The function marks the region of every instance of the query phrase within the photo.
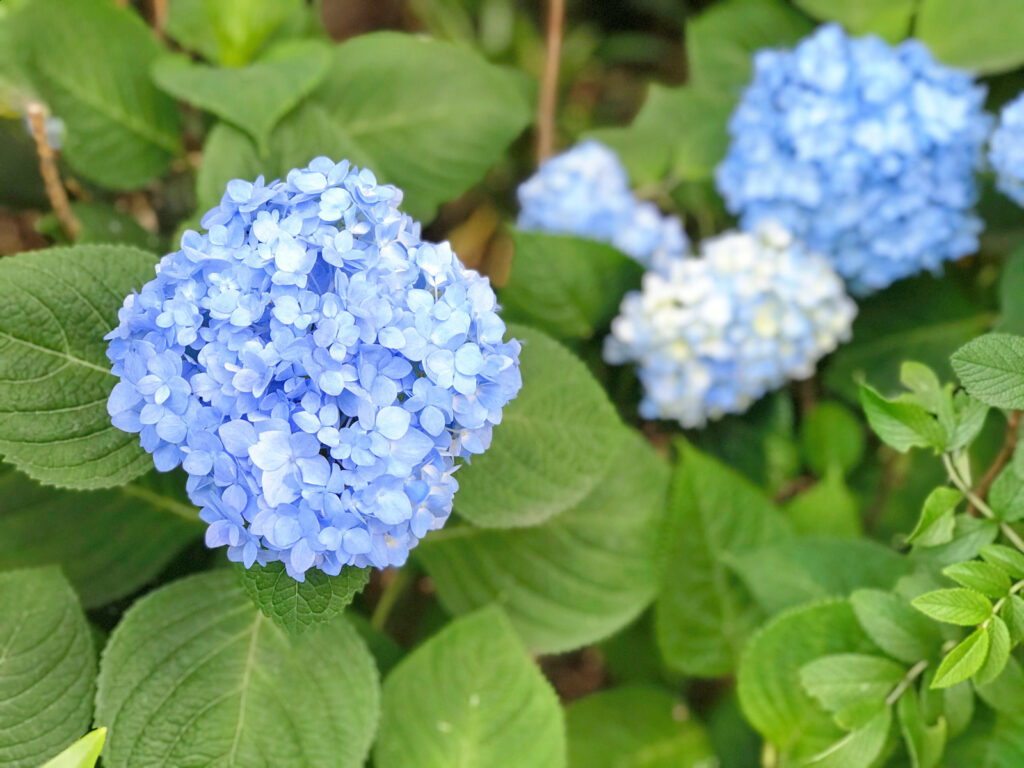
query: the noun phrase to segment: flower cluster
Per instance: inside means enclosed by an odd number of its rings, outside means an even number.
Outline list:
[[[398,210],[402,195],[394,186],[378,185],[372,173],[321,157],[274,183],[231,181],[221,202],[201,219],[207,233],[185,232],[180,250],[162,258],[155,279],[125,300],[118,327],[107,336],[113,373],[120,378],[107,405],[115,426],[138,434],[161,471],[182,464],[189,476],[187,490],[208,525],[208,546],[227,545],[230,559],[249,565],[280,560],[298,581],[311,566],[334,575],[345,565],[382,567],[401,564],[421,537],[444,524],[452,509],[455,462],[485,451],[504,407],[520,390],[519,343],[502,341],[505,331],[489,281],[461,265],[448,245],[421,241],[419,225]]]
[[[997,188],[1019,205],[1024,206],[1024,92],[1002,108],[999,117],[998,126],[991,136],[989,148],[989,160],[997,175]]]
[[[981,108],[986,92],[966,73],[937,64],[922,43],[910,39],[894,47],[875,37],[851,39],[836,25],[825,25],[791,51],[764,50],[755,54],[754,76],[730,122],[731,146],[715,177],[730,210],[739,215],[748,230],[764,219],[776,220],[814,250],[827,255],[855,294],[867,294],[924,269],[937,270],[943,262],[974,252],[983,222],[972,212],[977,196],[974,174],[991,121]]]
[[[645,273],[641,291],[628,293],[605,341],[604,358],[611,364],[635,363],[645,392],[639,409],[643,417],[675,419],[685,427],[697,427],[728,413],[742,413],[756,400],[788,380],[810,377],[818,360],[848,338],[857,307],[845,292],[843,283],[825,258],[809,252],[780,227],[768,222],[760,224],[755,234],[729,232],[702,243],[700,258],[687,258],[673,263],[667,274]]]
[[[685,255],[689,244],[679,217],[663,215],[654,203],[637,199],[630,189],[628,174],[613,151],[596,141],[588,140],[559,155],[544,161],[537,172],[518,188],[518,197],[521,208],[517,224],[522,229],[573,235],[610,243],[648,268],[663,270],[668,263]]]

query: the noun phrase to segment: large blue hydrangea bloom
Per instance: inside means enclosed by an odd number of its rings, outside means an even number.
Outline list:
[[[643,276],[642,290],[628,293],[605,341],[604,358],[611,364],[635,363],[644,391],[639,413],[646,418],[675,419],[684,427],[699,427],[726,414],[744,412],[755,400],[789,380],[810,377],[818,360],[850,336],[856,305],[846,294],[843,282],[824,257],[810,252],[778,226],[765,221],[754,234],[730,232],[702,242],[700,257],[677,260],[666,274],[650,271]]]
[[[544,161],[536,173],[517,188],[521,208],[517,224],[521,229],[572,235],[610,243],[648,268],[663,269],[665,264],[686,254],[689,244],[679,217],[663,215],[655,204],[637,199],[631,190],[627,173],[617,155],[609,148],[594,140],[587,140],[565,152]]]
[[[989,151],[989,160],[997,175],[997,188],[1019,205],[1024,206],[1024,92],[1002,108],[999,117],[998,125],[990,140]]]
[[[275,182],[232,180],[221,202],[201,219],[207,233],[185,232],[180,250],[162,258],[155,279],[125,300],[118,327],[108,335],[113,374],[119,377],[107,407],[117,428],[137,433],[161,471],[181,464],[189,475],[187,490],[208,525],[206,540],[210,547],[227,545],[230,559],[249,565],[280,560],[298,581],[311,566],[333,575],[346,565],[382,567],[401,564],[421,537],[444,524],[453,507],[456,461],[485,451],[504,407],[520,390],[519,342],[502,340],[505,332],[488,279],[463,267],[448,245],[421,241],[419,225],[398,209],[403,195],[396,187],[378,184],[372,173],[321,157]]]
[[[791,50],[762,50],[755,55],[753,77],[728,125],[732,143],[715,177],[729,210],[739,215],[746,230],[766,219],[776,220],[814,249],[829,257],[855,294],[868,294],[922,270],[937,270],[944,262],[975,252],[982,222],[972,211],[977,195],[974,173],[992,120],[982,109],[985,92],[967,73],[937,64],[923,44],[910,39],[894,47],[875,37],[850,39],[838,26],[826,24]]]

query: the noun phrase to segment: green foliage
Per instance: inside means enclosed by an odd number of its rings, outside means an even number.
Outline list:
[[[953,588],[932,591],[919,596],[912,601],[912,605],[926,615],[938,621],[963,626],[975,625],[988,619],[992,613],[992,604],[984,595],[971,589]]]
[[[84,733],[91,721],[95,671],[95,655],[91,635],[77,598],[58,568],[47,568],[5,571],[0,574],[0,731],[0,764],[12,768],[34,768],[59,752]]]
[[[838,22],[850,32],[857,35],[873,33],[893,42],[897,42],[907,36],[915,9],[915,0],[847,0],[838,3],[831,0],[794,0],[797,6],[818,19]]]
[[[859,503],[856,497],[846,485],[838,468],[828,471],[823,479],[808,490],[800,494],[786,504],[785,513],[796,532],[806,535],[825,535],[855,537],[861,533],[861,525]]]
[[[967,391],[975,398],[994,407],[1019,409],[1024,407],[1024,338],[1009,334],[993,333],[975,339],[958,349],[951,358],[954,369]]]
[[[977,13],[977,7],[969,0],[920,0],[914,34],[930,47],[936,57],[948,64],[964,67],[976,72],[994,73],[1014,69],[1024,63],[1024,54],[1016,42],[1024,31],[1024,19],[1021,15],[1019,5],[1013,0],[987,0],[983,13]]]
[[[900,730],[913,768],[935,768],[941,760],[947,737],[947,722],[941,715],[934,724],[929,724],[921,711],[918,695],[914,689],[910,688],[899,699],[897,709]]]
[[[859,589],[850,594],[850,603],[862,628],[878,647],[894,658],[907,663],[913,663],[930,657],[937,650],[942,638],[936,626],[916,611],[900,596],[887,591],[876,589]]]
[[[394,669],[384,682],[380,733],[373,759],[378,768],[447,768],[456,764],[484,768],[532,768],[536,766],[565,767],[566,749],[562,714],[554,692],[530,659],[504,614],[498,608],[489,608],[456,620],[418,648]]]
[[[140,226],[133,218],[114,209],[101,204],[84,202],[72,202],[71,209],[81,228],[80,234],[75,242],[79,244],[96,243],[117,243],[153,251],[158,250],[158,237]],[[60,244],[70,244],[63,232],[55,215],[51,213],[40,218],[37,227],[40,233]]]
[[[166,24],[168,34],[183,47],[201,54],[210,61],[232,67],[246,65],[274,35],[291,20],[304,13],[301,0],[172,0],[169,4],[169,12]]]
[[[922,406],[912,403],[886,399],[868,385],[862,385],[860,392],[861,403],[871,427],[882,440],[897,450],[903,452],[915,447],[939,449],[944,448],[946,437],[940,425]]]
[[[938,487],[931,492],[926,499],[918,522],[907,537],[907,541],[925,547],[938,546],[949,542],[954,538],[955,522],[954,511],[962,499],[962,494],[957,490],[946,487]]]
[[[362,766],[370,747],[378,718],[378,680],[372,657],[355,631],[341,616],[316,631],[291,639],[252,605],[233,572],[223,569],[183,579],[155,591],[134,603],[112,634],[101,659],[96,700],[96,721],[110,728],[103,764],[109,767],[187,763],[199,748],[208,759],[229,765],[271,764],[275,766]],[[162,724],[160,728],[149,727],[154,720]]]
[[[816,405],[805,417],[800,430],[801,447],[807,464],[816,475],[825,476],[833,467],[847,473],[857,466],[864,454],[865,440],[861,425],[853,414],[839,402],[824,401]]]
[[[82,737],[58,755],[44,764],[41,768],[94,768],[99,758],[105,740],[106,728],[99,728]]]
[[[936,672],[932,687],[943,688],[964,681],[980,670],[988,654],[990,643],[990,634],[983,628],[978,628],[946,655]]]
[[[807,692],[829,711],[836,712],[864,699],[884,699],[907,673],[903,666],[883,657],[866,654],[845,653],[823,656],[801,667],[799,673],[801,684]]]

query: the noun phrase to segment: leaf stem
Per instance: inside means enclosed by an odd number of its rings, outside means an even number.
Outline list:
[[[558,81],[565,11],[564,0],[548,0],[547,28],[546,33],[546,49],[543,75],[538,100],[536,130],[536,159],[538,163],[551,155],[554,149],[555,117],[557,102]]]
[[[1008,414],[1003,443],[995,458],[974,489],[975,494],[982,498],[986,497],[992,484],[1001,471],[1012,458],[1018,441],[1018,434],[1023,412],[1015,409]],[[971,512],[970,505],[967,513]]]
[[[961,491],[971,504],[987,518],[997,520],[997,517],[993,511],[964,481],[961,477],[948,453],[943,453],[943,462],[951,481]],[[1024,552],[1024,540],[1008,523],[999,521],[1000,530],[1020,551]]]
[[[993,605],[992,616],[995,616],[1009,598],[1018,593],[1024,586],[1024,580],[1020,580],[1014,584],[1006,595],[1002,597]],[[991,616],[980,626],[983,628],[987,627],[991,620]]]
[[[912,667],[908,671],[904,677],[889,694],[885,701],[886,706],[892,706],[915,680],[921,675],[928,666],[929,662],[925,659],[918,662]]]
[[[26,110],[31,132],[35,141],[41,175],[43,179],[46,193],[58,222],[67,237],[73,242],[78,238],[81,229],[80,224],[72,211],[67,193],[61,181],[54,151],[50,144],[46,134],[46,109],[39,101],[30,101]]]
[[[370,623],[373,628],[379,631],[383,631],[391,612],[406,589],[413,583],[412,568],[406,567],[394,570],[394,576],[384,588],[370,618]]]

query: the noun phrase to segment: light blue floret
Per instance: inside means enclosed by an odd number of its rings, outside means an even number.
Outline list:
[[[321,157],[279,181],[230,181],[220,205],[202,217],[205,233],[185,232],[179,250],[161,259],[156,278],[125,300],[118,327],[107,336],[113,373],[119,377],[107,406],[116,427],[138,434],[162,472],[181,464],[189,475],[187,490],[208,525],[207,545],[228,547],[228,557],[247,566],[280,560],[300,582],[310,567],[335,575],[344,566],[399,566],[426,532],[443,526],[452,509],[457,461],[485,451],[504,407],[520,390],[519,342],[503,340],[505,330],[489,281],[461,264],[448,245],[421,241],[419,225],[398,209],[403,194],[395,187],[378,184],[372,173]]]
[[[937,271],[943,263],[976,251],[982,223],[972,210],[977,200],[975,173],[992,119],[982,109],[986,91],[967,73],[937,64],[923,44],[910,39],[894,47],[875,37],[849,38],[838,26],[826,24],[791,50],[762,50],[755,55],[753,77],[729,123],[732,142],[715,178],[728,207],[748,230],[762,220],[777,220],[812,249],[827,255],[855,294],[865,295],[923,270]]]
[[[1019,205],[1024,206],[1024,92],[1002,108],[999,117],[998,125],[991,138],[989,148],[989,160],[997,176],[997,188]]]
[[[653,203],[637,199],[631,190],[627,173],[616,154],[598,141],[587,140],[565,152],[544,161],[537,172],[518,188],[518,197],[521,208],[517,224],[521,229],[572,235],[610,243],[648,268],[663,269],[667,263],[686,254],[689,244],[679,217],[664,215]]]

